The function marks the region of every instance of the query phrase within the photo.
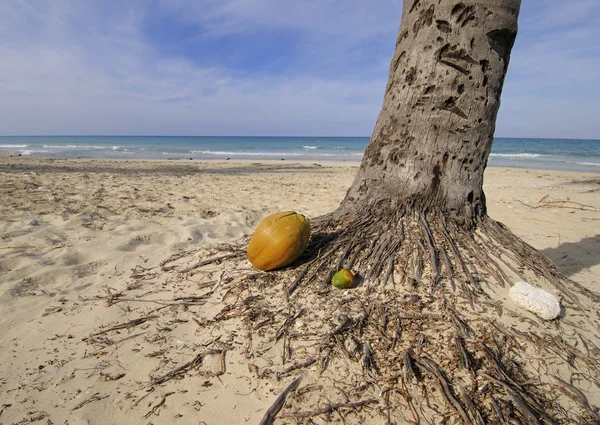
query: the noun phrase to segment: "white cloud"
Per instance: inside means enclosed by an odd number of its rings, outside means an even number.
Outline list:
[[[319,0],[294,1],[274,0],[126,0],[119,2],[52,0],[3,0],[0,18],[0,94],[0,133],[5,134],[131,134],[370,135],[381,104],[390,59],[400,18],[401,0]],[[600,129],[594,117],[598,112],[600,52],[596,44],[600,26],[597,0],[583,0],[565,8],[562,2],[523,3],[521,27],[511,62],[497,128],[498,136],[600,137]],[[230,69],[221,64],[201,65],[192,58],[165,54],[154,47],[144,32],[144,22],[158,14],[167,14],[179,23],[200,25],[202,37],[217,39],[226,35],[254,34],[263,31],[291,31],[301,39],[303,60],[314,62],[312,68],[278,75]]]
[[[402,0],[375,0],[371,2],[360,0],[315,0],[293,1],[269,0],[211,0],[193,3],[185,0],[162,0],[159,5],[165,10],[175,14],[182,20],[190,22],[199,22],[207,26],[211,33],[217,35],[250,32],[265,28],[298,30],[303,31],[309,36],[332,35],[361,39],[374,35],[392,33],[392,43],[398,28],[402,4]]]
[[[3,134],[299,134],[369,135],[379,108],[385,82],[383,78],[372,81],[325,79],[315,76],[270,77],[258,76],[237,77],[230,70],[222,68],[203,68],[184,58],[161,57],[144,41],[137,26],[144,13],[144,3],[128,3],[126,12],[93,7],[96,3],[73,3],[65,1],[51,3],[24,1],[11,3],[0,21],[2,36],[11,33],[12,37],[0,46],[0,57],[7,58],[0,67],[0,90],[3,94],[3,101],[0,105],[0,126]]]
[[[600,122],[594,118],[600,111],[598,96],[600,89],[600,47],[597,42],[600,32],[600,4],[595,0],[583,0],[566,6],[563,2],[538,1],[530,3],[524,1],[521,14],[519,34],[512,55],[507,80],[505,84],[496,132],[499,136],[524,137],[573,138],[600,138]]]

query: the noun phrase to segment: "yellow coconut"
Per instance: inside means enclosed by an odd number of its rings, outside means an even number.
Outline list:
[[[301,255],[307,246],[310,234],[310,221],[302,215],[291,211],[273,214],[263,219],[256,229],[251,239],[248,249],[248,259],[258,269],[267,271],[289,265]]]

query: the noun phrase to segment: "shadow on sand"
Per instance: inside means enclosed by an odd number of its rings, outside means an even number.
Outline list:
[[[563,243],[557,247],[541,250],[541,253],[547,256],[555,262],[566,275],[571,276],[583,270],[594,266],[600,264],[600,234],[585,238],[577,242],[571,242]]]
[[[583,192],[584,193],[589,193],[600,192],[600,178],[591,178],[593,179],[581,180],[574,180],[567,183],[568,184],[577,186],[578,185],[596,185],[596,187],[592,187],[592,188]]]

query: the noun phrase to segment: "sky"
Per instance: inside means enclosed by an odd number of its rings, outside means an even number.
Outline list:
[[[399,0],[0,0],[0,135],[162,135],[369,136],[380,110],[403,5]],[[512,54],[496,128],[498,137],[581,138],[600,139],[600,0],[523,0],[519,22],[519,33]]]

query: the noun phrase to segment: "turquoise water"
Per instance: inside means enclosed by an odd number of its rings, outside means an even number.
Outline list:
[[[39,136],[23,137],[1,136],[0,141],[0,150],[13,155],[61,158],[103,158],[158,159],[176,158],[187,159],[259,159],[360,161],[369,138],[361,137],[174,137],[159,136],[153,137],[129,136]],[[555,169],[600,172],[600,140],[543,139],[497,138],[494,142],[488,166],[497,166]]]

